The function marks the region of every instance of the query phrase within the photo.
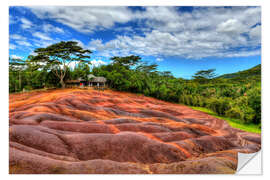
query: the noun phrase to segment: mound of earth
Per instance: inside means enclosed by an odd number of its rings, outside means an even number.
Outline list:
[[[237,166],[237,152],[252,153],[261,149],[261,138],[259,134],[249,133],[232,128],[224,121],[182,105],[170,103],[139,95],[108,90],[104,91],[73,89],[64,89],[38,92],[34,92],[10,95],[9,112],[9,134],[10,140],[9,157],[10,173],[23,174],[46,174],[50,173],[83,174],[115,174],[146,174],[150,173],[161,174],[188,174],[198,173],[202,174],[235,173]]]

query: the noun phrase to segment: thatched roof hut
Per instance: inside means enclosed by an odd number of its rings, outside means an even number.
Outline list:
[[[97,77],[91,74],[89,75],[88,76],[89,82],[98,83],[105,83],[107,81],[105,77]]]
[[[79,78],[76,80],[70,80],[66,81],[67,87],[72,87],[76,86],[74,87],[82,86],[82,87],[86,86],[90,86],[90,87],[94,86],[101,87],[105,87],[105,85],[106,81],[107,81],[105,77],[97,77],[91,74],[90,73],[87,77],[88,80],[82,79],[83,78]]]
[[[107,82],[106,81],[106,78],[102,77],[96,77],[89,80],[89,82],[103,83]]]

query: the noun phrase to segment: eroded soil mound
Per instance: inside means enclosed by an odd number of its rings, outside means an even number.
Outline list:
[[[237,166],[237,152],[251,153],[260,150],[261,138],[259,134],[249,133],[231,128],[226,122],[201,112],[193,110],[188,107],[162,101],[140,95],[111,91],[100,92],[93,90],[66,89],[60,90],[14,94],[10,95],[10,173],[102,173],[167,173],[234,173]]]

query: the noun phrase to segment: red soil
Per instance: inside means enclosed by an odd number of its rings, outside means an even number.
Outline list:
[[[260,150],[261,138],[259,134],[249,133],[231,128],[225,121],[213,117],[202,112],[196,111],[188,107],[158,100],[140,95],[111,91],[100,92],[92,90],[66,89],[58,90],[17,94],[10,95],[10,125],[9,129],[10,137],[10,173],[17,173],[21,174],[30,173],[66,173],[70,174],[79,173],[93,173],[97,174],[114,173],[122,174],[131,173],[174,173],[178,174],[189,173],[204,173],[208,174],[219,173],[234,173],[237,166],[237,152],[251,153]]]

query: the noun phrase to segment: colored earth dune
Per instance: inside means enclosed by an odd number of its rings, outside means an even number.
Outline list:
[[[220,174],[226,174],[235,173],[237,166],[237,152],[250,153],[257,152],[261,147],[261,139],[260,134],[249,133],[230,127],[226,121],[218,119],[207,114],[182,105],[170,103],[139,95],[108,90],[104,91],[73,89],[65,89],[15,94],[11,94],[9,98],[9,154],[9,169],[11,174],[46,174],[50,173],[57,174],[131,174]]]

